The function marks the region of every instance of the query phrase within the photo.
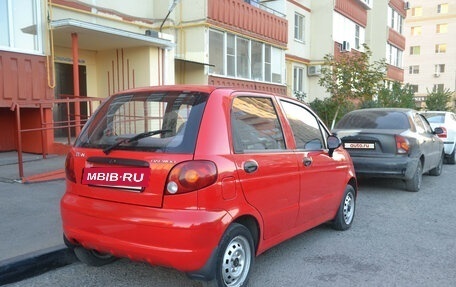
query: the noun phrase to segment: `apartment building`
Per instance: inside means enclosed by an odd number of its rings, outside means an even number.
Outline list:
[[[456,91],[456,0],[410,0],[405,26],[407,41],[405,59],[405,82],[410,83],[415,91],[415,97],[418,107],[425,108],[425,101],[428,93],[434,91]],[[453,92],[452,106],[455,106],[456,100],[456,94]]]
[[[88,103],[76,101],[69,106],[55,103],[64,99],[83,99],[89,97],[104,98],[120,90],[148,85],[170,84],[174,83],[174,55],[175,43],[172,36],[155,31],[156,24],[152,17],[161,13],[156,11],[157,1],[135,0],[133,5],[127,5],[122,1],[16,0],[1,0],[0,5],[0,119],[2,126],[0,133],[0,151],[19,150],[36,153],[52,153],[56,136],[74,137],[77,133],[80,125],[90,114],[91,110]],[[58,123],[66,121],[67,115],[71,115],[71,129],[51,129]],[[165,17],[167,11],[163,11],[161,18]]]

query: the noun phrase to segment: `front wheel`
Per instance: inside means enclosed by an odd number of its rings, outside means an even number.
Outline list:
[[[234,223],[229,226],[221,240],[216,260],[216,269],[215,280],[209,283],[208,286],[229,287],[238,287],[247,286],[249,274],[254,262],[254,244],[252,236],[249,230],[244,226],[238,223]]]
[[[77,258],[82,262],[90,266],[102,266],[110,263],[116,260],[117,258],[110,254],[97,252],[96,250],[92,250],[86,249],[80,246],[74,248],[74,252]]]
[[[339,230],[346,230],[350,228],[352,224],[355,212],[356,201],[356,197],[354,188],[350,185],[348,185],[345,190],[345,192],[341,202],[336,216],[332,224],[334,229]]]

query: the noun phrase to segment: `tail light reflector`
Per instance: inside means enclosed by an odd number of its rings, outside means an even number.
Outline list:
[[[67,154],[67,155],[65,163],[65,171],[66,177],[68,180],[73,182],[76,183],[76,179],[74,167],[74,157],[71,152]]]
[[[396,145],[396,152],[399,154],[404,154],[408,153],[410,149],[410,145],[408,140],[404,137],[399,135],[395,135]]]
[[[166,187],[166,194],[180,194],[189,192],[197,190],[208,186],[212,184],[216,181],[217,177],[217,170],[216,166],[213,162],[209,161],[187,161],[189,162],[184,162],[177,165],[173,168],[168,176]]]

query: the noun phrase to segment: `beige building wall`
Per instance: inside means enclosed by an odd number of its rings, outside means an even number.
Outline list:
[[[405,34],[407,38],[405,56],[405,82],[417,86],[416,99],[420,102],[422,107],[424,107],[424,102],[429,91],[433,90],[434,85],[443,85],[444,89],[456,90],[456,0],[410,0],[410,8],[407,13],[405,29]],[[438,13],[438,5],[447,3],[448,11],[444,13]],[[446,53],[436,53],[436,45],[445,44]],[[442,33],[437,33],[437,25],[447,24],[447,26]],[[443,72],[436,70],[435,65],[445,64],[445,68]],[[411,47],[419,47],[419,54],[411,54]],[[419,67],[418,73],[414,72],[410,73],[416,66]],[[419,32],[411,33],[413,28],[413,31],[422,30]],[[453,106],[455,100],[453,96]]]

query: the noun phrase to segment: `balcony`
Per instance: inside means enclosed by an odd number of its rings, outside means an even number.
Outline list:
[[[208,0],[208,22],[212,24],[247,36],[254,37],[269,43],[283,46],[287,46],[288,36],[288,22],[282,14],[256,2],[252,1],[252,5],[241,0]]]

